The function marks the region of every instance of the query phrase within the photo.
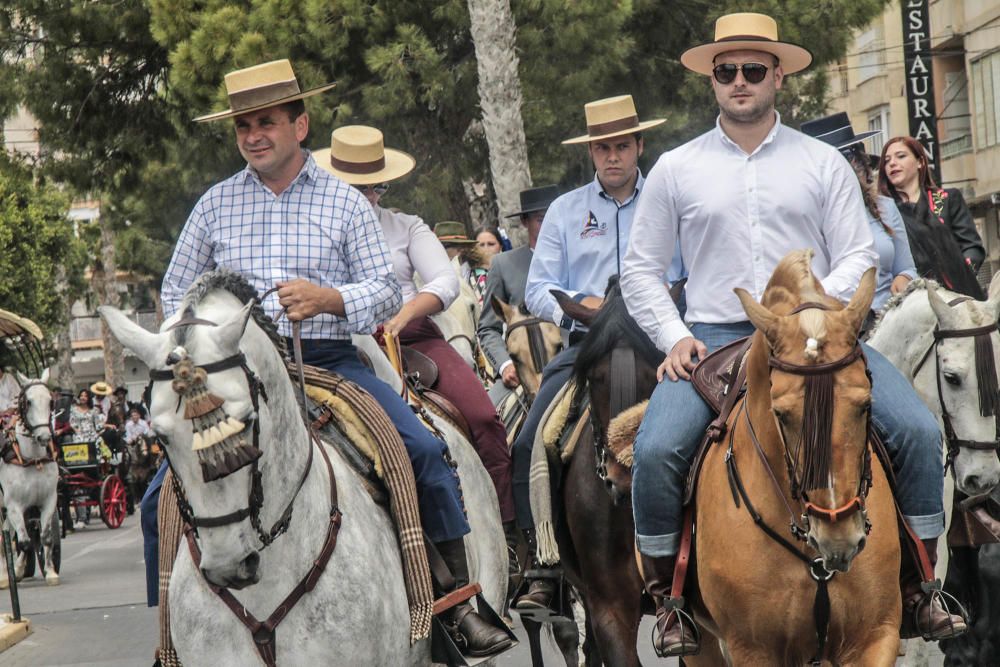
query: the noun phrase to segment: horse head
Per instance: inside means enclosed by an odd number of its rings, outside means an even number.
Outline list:
[[[52,441],[51,417],[52,407],[51,393],[47,386],[49,371],[45,369],[40,378],[32,379],[19,372],[17,376],[21,389],[18,399],[18,421],[16,432],[23,456],[30,458],[44,457]]]
[[[656,368],[663,356],[627,312],[616,275],[610,279],[601,309],[593,309],[576,302],[563,292],[552,292],[563,311],[571,318],[591,328],[580,346],[573,373],[577,387],[589,387],[593,434],[599,462],[598,471],[616,505],[631,502],[631,465],[621,461],[608,449],[608,428],[611,420],[640,401],[648,398],[656,384]]]
[[[875,287],[874,269],[868,270],[846,308],[826,295],[811,270],[812,250],[793,252],[778,264],[759,304],[743,288],[735,290],[751,323],[757,328],[748,366],[747,411],[756,423],[756,435],[773,466],[786,461],[790,496],[802,504],[805,538],[820,554],[827,570],[847,571],[854,556],[864,547],[868,529],[864,499],[871,481],[869,443],[871,385],[857,335],[869,310]]]
[[[260,551],[281,532],[282,508],[290,508],[308,449],[289,446],[308,440],[281,353],[273,325],[256,303],[253,288],[237,275],[225,270],[202,275],[190,288],[178,313],[164,322],[159,333],[147,332],[113,307],[99,308],[112,333],[151,369],[148,396],[150,423],[165,449],[175,479],[182,518],[195,529],[201,554],[200,566],[206,580],[218,586],[239,589],[259,581]],[[269,533],[265,527],[275,522]]]
[[[555,324],[531,316],[523,306],[517,307],[509,305],[494,295],[491,301],[491,305],[498,317],[506,323],[506,344],[512,361],[529,400],[533,398],[537,392],[541,382],[542,371],[547,363],[562,349],[562,341],[559,329]]]
[[[1000,363],[1000,335],[995,327],[1000,311],[1000,273],[992,281],[989,300],[983,302],[957,299],[946,302],[933,284],[927,284],[927,299],[936,320],[934,350],[930,353],[936,358],[927,360],[927,365],[936,369],[937,401],[945,433],[956,485],[965,495],[976,496],[990,493],[1000,482],[1000,459],[997,454],[1000,443],[1000,395],[998,389],[997,368]]]

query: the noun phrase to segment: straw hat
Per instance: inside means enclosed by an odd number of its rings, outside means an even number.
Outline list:
[[[331,134],[331,148],[318,150],[313,153],[314,159],[320,167],[351,185],[371,185],[383,183],[400,178],[414,169],[416,162],[412,156],[399,150],[385,148],[381,131],[373,127],[358,125],[350,125],[337,128]]]
[[[666,119],[657,119],[640,122],[638,118],[637,112],[631,95],[622,95],[586,103],[585,108],[588,134],[563,141],[562,144],[575,144],[586,143],[635,133],[664,123]]]
[[[102,396],[110,396],[113,392],[111,385],[103,381],[98,381],[91,385],[89,389],[92,394]]]
[[[784,73],[789,74],[803,70],[809,66],[812,60],[812,54],[806,49],[795,44],[778,41],[777,25],[774,19],[766,15],[754,13],[734,13],[719,17],[716,22],[714,41],[690,48],[681,55],[681,62],[687,69],[711,77],[715,59],[721,53],[740,50],[751,50],[769,53],[777,57]]]
[[[230,109],[201,116],[194,119],[198,123],[218,120],[306,98],[326,91],[334,87],[336,83],[331,83],[304,91],[301,91],[289,60],[282,59],[231,72],[224,77],[230,104]]]
[[[464,223],[453,221],[443,221],[435,224],[433,230],[438,239],[446,246],[461,246],[474,245],[478,242],[473,239],[469,239],[467,235]]]

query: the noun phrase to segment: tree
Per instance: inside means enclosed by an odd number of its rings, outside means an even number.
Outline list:
[[[531,181],[524,127],[521,113],[522,95],[515,44],[515,28],[509,0],[468,0],[471,33],[476,53],[479,97],[485,136],[488,144],[493,188],[496,194],[497,206],[501,215],[518,210],[519,192],[531,186]]]

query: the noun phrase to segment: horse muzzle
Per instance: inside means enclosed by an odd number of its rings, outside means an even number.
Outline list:
[[[260,561],[260,556],[257,551],[253,551],[232,567],[211,568],[202,566],[201,571],[206,580],[217,586],[239,590],[258,583],[260,579],[259,569]]]

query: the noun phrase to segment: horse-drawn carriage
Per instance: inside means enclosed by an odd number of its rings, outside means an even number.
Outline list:
[[[60,453],[61,505],[64,523],[69,524],[69,509],[99,507],[102,521],[112,530],[120,527],[126,515],[126,485],[117,471],[127,466],[127,454],[111,452],[101,438],[86,440],[71,436],[59,442]]]

